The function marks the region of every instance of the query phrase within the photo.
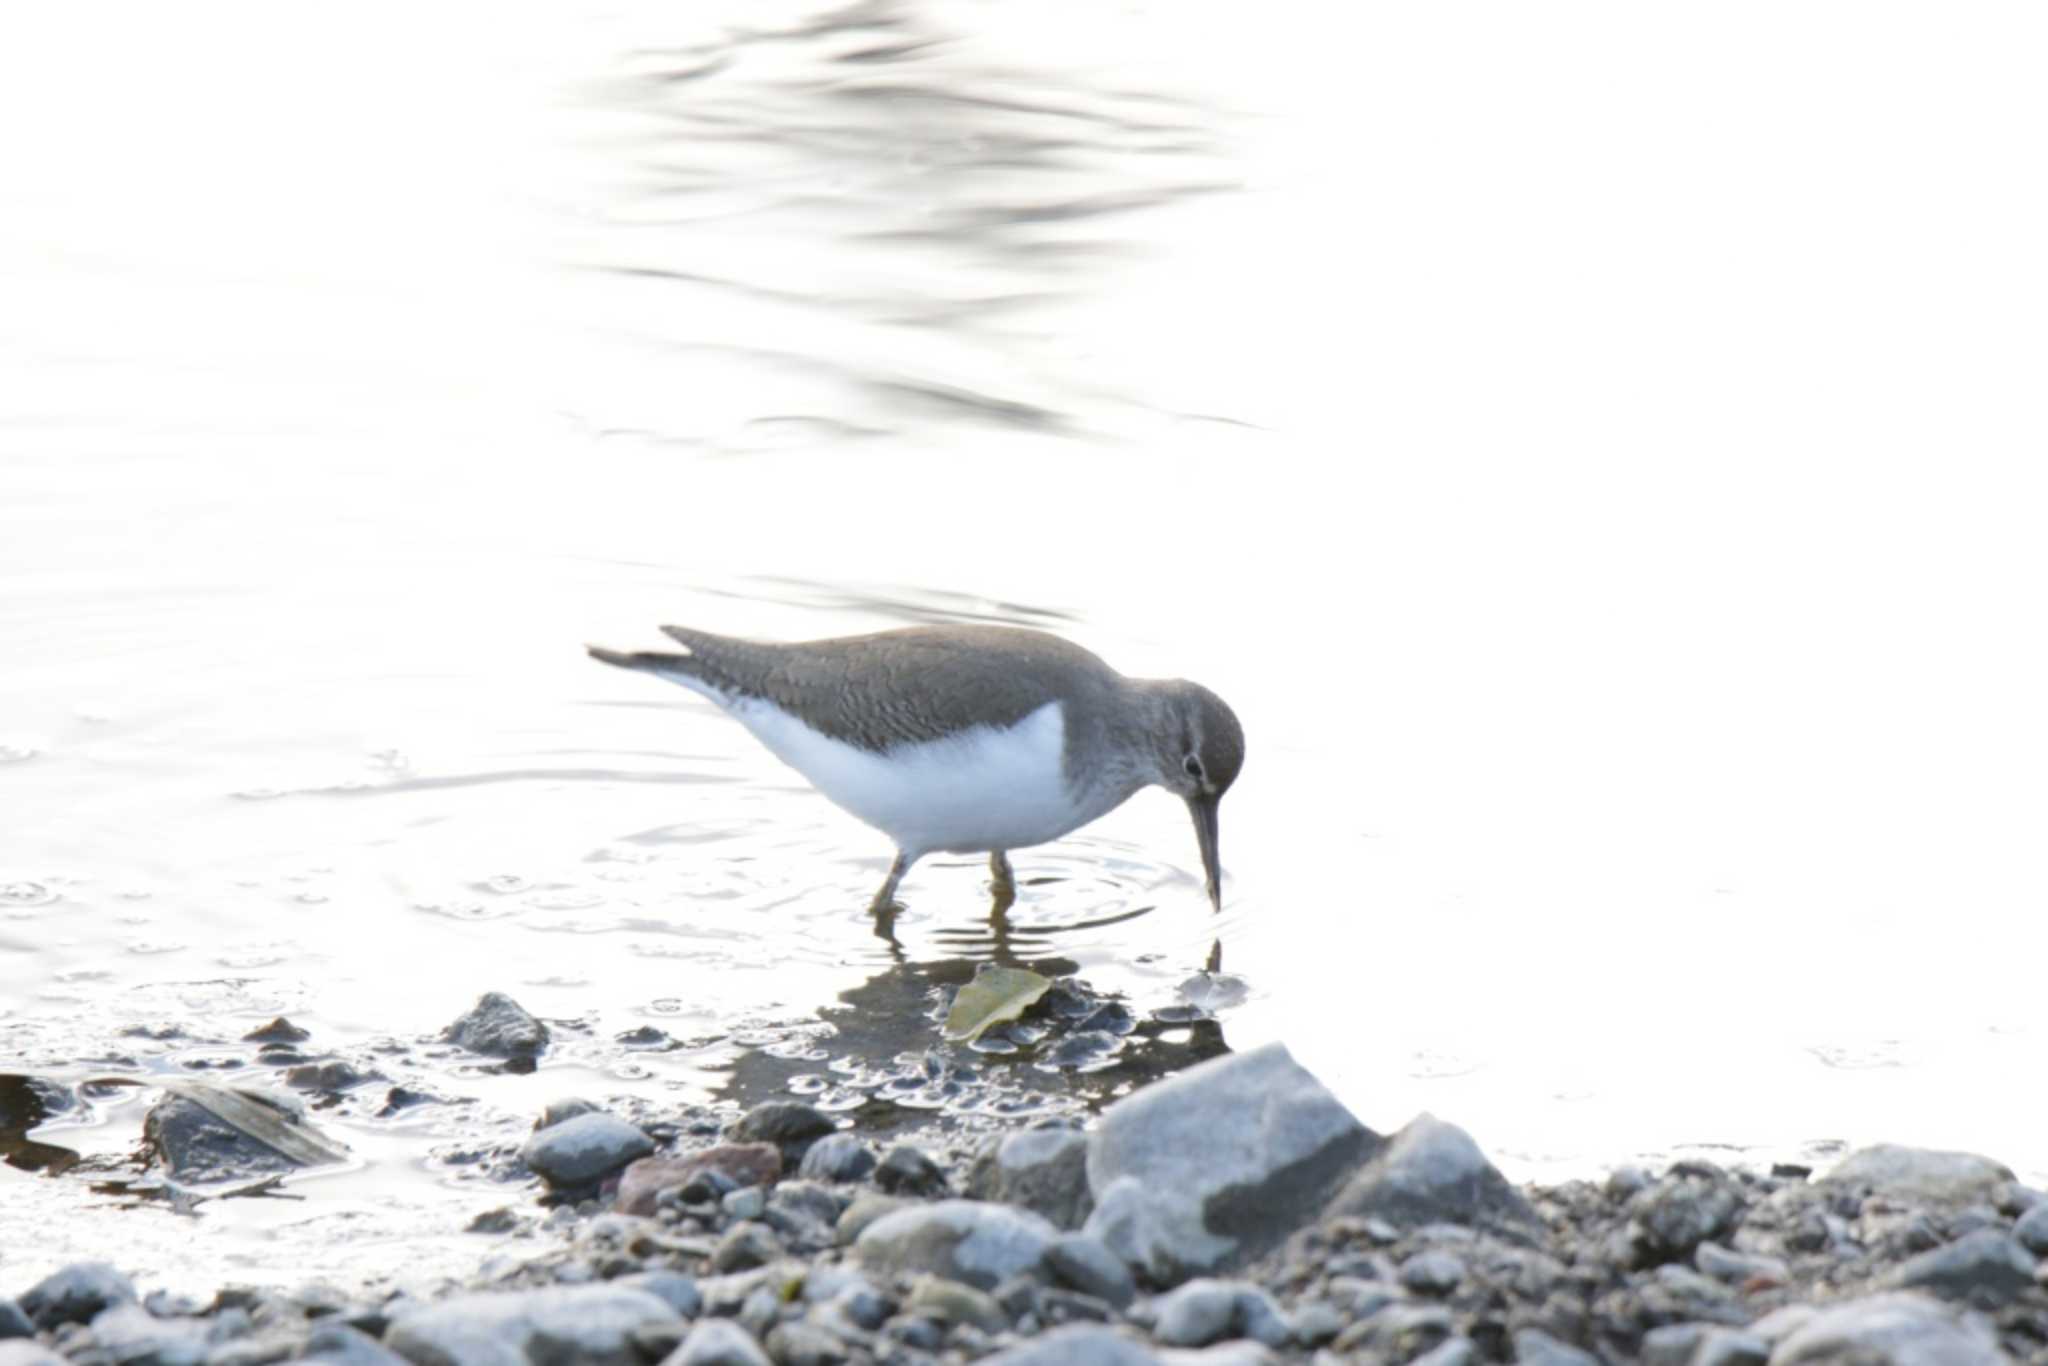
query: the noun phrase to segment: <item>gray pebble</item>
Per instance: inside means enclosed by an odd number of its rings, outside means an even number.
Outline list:
[[[1694,1253],[1694,1265],[1698,1271],[1719,1281],[1739,1285],[1758,1280],[1776,1284],[1786,1284],[1792,1278],[1788,1265],[1780,1258],[1738,1252],[1715,1242],[1709,1241],[1700,1243]]]
[[[1466,1277],[1466,1266],[1462,1259],[1451,1253],[1437,1249],[1414,1254],[1399,1269],[1399,1282],[1406,1288],[1419,1294],[1441,1297],[1451,1294]]]
[[[1336,1307],[1325,1301],[1317,1300],[1298,1305],[1292,1317],[1292,1334],[1295,1342],[1306,1347],[1320,1346],[1334,1339],[1344,1328],[1347,1319]]]
[[[721,1200],[721,1208],[727,1218],[738,1221],[759,1219],[767,1207],[767,1194],[758,1186],[748,1186],[726,1193]]]
[[[36,1330],[33,1322],[14,1300],[0,1296],[0,1341],[33,1336]]]
[[[66,1358],[28,1339],[17,1339],[0,1340],[0,1366],[69,1366]]]
[[[779,1322],[766,1333],[765,1343],[769,1356],[779,1366],[836,1366],[849,1360],[850,1354],[846,1344],[824,1327],[802,1320]]]
[[[441,1037],[473,1052],[525,1063],[529,1071],[533,1059],[546,1048],[550,1038],[548,1027],[532,1016],[510,997],[498,992],[488,992],[480,997],[475,1007],[444,1030]]]
[[[919,1148],[909,1144],[899,1144],[891,1149],[881,1160],[874,1172],[875,1185],[886,1193],[916,1196],[936,1196],[947,1192],[947,1181],[943,1169]]]
[[[44,1278],[20,1297],[19,1307],[39,1328],[48,1329],[67,1323],[87,1323],[110,1305],[137,1302],[137,1291],[129,1278],[106,1262],[73,1263]]]
[[[337,1322],[322,1322],[314,1326],[305,1343],[305,1360],[322,1363],[326,1366],[404,1366],[404,1359],[382,1346],[375,1338],[346,1324]]]
[[[701,1312],[703,1300],[694,1278],[673,1270],[658,1269],[621,1276],[611,1283],[648,1291],[664,1301],[679,1317],[694,1318]]]
[[[1075,1290],[1102,1300],[1119,1310],[1130,1304],[1137,1292],[1131,1269],[1101,1240],[1086,1234],[1070,1233],[1054,1239],[1045,1252],[1045,1264],[1055,1277]]]
[[[1561,1342],[1539,1329],[1527,1328],[1516,1332],[1513,1336],[1516,1366],[1602,1366],[1597,1357],[1580,1349]]]
[[[973,1326],[989,1333],[999,1332],[1009,1326],[1009,1317],[994,1296],[963,1283],[934,1276],[920,1277],[902,1308],[905,1314],[942,1323]]]
[[[1408,1366],[1472,1366],[1477,1360],[1477,1349],[1472,1340],[1461,1335],[1449,1338],[1410,1362]]]
[[[1893,1273],[1893,1283],[1902,1287],[1927,1289],[1942,1295],[1966,1300],[1982,1308],[1993,1309],[2008,1303],[2034,1284],[2035,1260],[2015,1239],[2003,1233],[1987,1229],[1971,1233],[1954,1242],[1910,1258]]]
[[[1730,1328],[1716,1327],[1707,1333],[1687,1366],[1766,1366],[1770,1356],[1770,1347],[1762,1338]]]
[[[982,1366],[1158,1366],[1159,1358],[1142,1345],[1114,1329],[1091,1324],[1066,1326],[1052,1329],[1035,1338],[984,1358]]]
[[[759,1223],[743,1222],[734,1225],[718,1243],[710,1259],[711,1270],[722,1273],[747,1270],[766,1265],[782,1255],[783,1250],[779,1241],[771,1230]]]
[[[522,1148],[521,1157],[553,1188],[571,1188],[591,1185],[655,1150],[654,1141],[634,1125],[600,1110],[577,1115],[537,1132]]]
[[[2017,1241],[2030,1252],[2038,1256],[2048,1256],[2048,1201],[2042,1201],[2031,1206],[2016,1222],[2012,1231]]]
[[[1195,1278],[1156,1300],[1154,1335],[1160,1342],[1174,1346],[1202,1346],[1230,1335],[1236,1318],[1237,1287],[1234,1283],[1207,1278]]]
[[[804,1152],[797,1174],[804,1179],[845,1183],[859,1181],[875,1169],[877,1160],[872,1150],[852,1133],[835,1132],[818,1139]]]
[[[773,1366],[771,1359],[754,1338],[732,1321],[720,1319],[705,1319],[697,1322],[675,1351],[663,1361],[662,1366]]]

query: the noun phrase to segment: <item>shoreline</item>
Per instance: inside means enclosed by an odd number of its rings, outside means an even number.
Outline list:
[[[881,1141],[794,1100],[759,1103],[719,1132],[702,1123],[659,1136],[584,1101],[551,1106],[520,1157],[546,1183],[544,1219],[524,1200],[477,1221],[479,1232],[531,1222],[537,1246],[515,1266],[483,1268],[431,1294],[222,1288],[209,1300],[143,1292],[111,1264],[71,1266],[31,1286],[0,1281],[0,1366],[52,1366],[56,1362],[257,1366],[283,1360],[461,1366],[590,1361],[697,1366],[851,1362],[1145,1363],[1369,1363],[1714,1366],[1824,1362],[2048,1362],[2048,1200],[1990,1157],[1881,1146],[1859,1150],[1827,1170],[1736,1171],[1697,1161],[1553,1185],[1510,1185],[1463,1130],[1424,1115],[1388,1136],[1366,1129],[1279,1045],[1204,1060],[1113,1101],[1085,1125],[1031,1115],[983,1135],[900,1128]]]

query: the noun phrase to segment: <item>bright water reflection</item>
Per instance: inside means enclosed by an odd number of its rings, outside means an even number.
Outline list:
[[[1995,966],[2039,959],[2043,668],[2028,636],[2044,566],[2004,433],[1954,432],[1945,483],[1926,484],[1913,434],[2002,402],[1995,376],[1881,340],[1845,359],[1826,301],[1863,280],[1854,261],[1804,273],[1815,298],[1750,297],[1764,328],[1724,310],[1746,281],[1668,271],[1648,243],[1692,244],[1711,135],[1632,166],[1671,200],[1602,190],[1585,166],[1643,122],[1541,94],[1591,60],[1564,30],[1445,62],[1447,34],[1396,27],[1284,64],[1258,36],[1135,6],[747,5],[560,15],[442,7],[396,33],[250,10],[220,34],[141,8],[123,46],[64,16],[0,60],[10,125],[50,127],[0,192],[0,461],[0,1050],[14,1066],[67,1073],[185,1065],[194,1045],[120,1037],[132,1025],[227,1040],[281,1012],[334,1048],[430,1035],[486,988],[583,1027],[535,1079],[448,1077],[478,1119],[348,1131],[363,1159],[301,1220],[245,1202],[207,1217],[249,1233],[194,1261],[177,1220],[135,1246],[199,1279],[374,1268],[382,1240],[444,1231],[491,1194],[462,1190],[445,1154],[569,1091],[703,1099],[762,1041],[802,1054],[821,1015],[847,1033],[979,958],[1056,959],[1143,1009],[1176,999],[1219,941],[1251,999],[1223,1013],[1232,1045],[1283,1035],[1381,1127],[1425,1106],[1468,1125],[1517,1172],[1571,1170],[1701,1142],[1775,1153],[1872,1136],[1978,1147],[2041,1175],[2048,1153],[2000,1096],[2041,1063],[2040,1027]],[[1252,760],[1225,809],[1226,913],[1207,913],[1183,811],[1155,793],[1059,846],[1021,853],[1013,934],[996,943],[978,859],[921,864],[892,946],[859,913],[889,854],[705,707],[588,663],[579,644],[651,641],[658,621],[785,638],[956,618],[1057,628],[1132,672],[1201,678],[1246,718]],[[1833,376],[1913,374],[1919,383],[1822,404],[1772,378],[1767,356]],[[52,1182],[0,1170],[11,1205],[104,1251]],[[1984,271],[2021,259],[2029,202],[1982,216]],[[104,1156],[131,1144],[137,1105],[120,1101],[64,1141]],[[1635,112],[1677,118],[1685,70],[1628,77]],[[1913,295],[1898,305],[1942,335],[1995,335],[1959,305]],[[682,1047],[632,1053],[608,1041],[651,1022]]]

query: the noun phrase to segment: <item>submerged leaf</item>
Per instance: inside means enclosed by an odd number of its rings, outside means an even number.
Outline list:
[[[972,1041],[992,1026],[1017,1019],[1050,988],[1051,979],[1024,969],[1000,967],[986,967],[958,991],[944,1025],[943,1036],[948,1041]]]

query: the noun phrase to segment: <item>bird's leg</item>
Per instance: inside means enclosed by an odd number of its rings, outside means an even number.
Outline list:
[[[909,856],[899,850],[883,884],[873,899],[870,910],[878,918],[893,914],[896,907],[895,898],[899,885],[911,863]]]
[[[1016,901],[1016,886],[1013,869],[1005,851],[991,851],[989,864],[993,880],[993,901],[990,920],[999,920]]]

